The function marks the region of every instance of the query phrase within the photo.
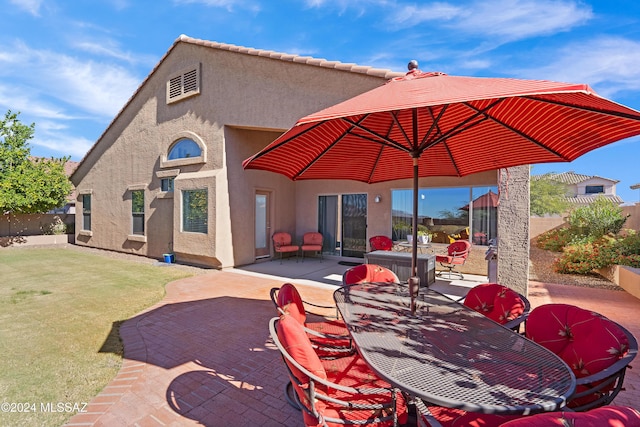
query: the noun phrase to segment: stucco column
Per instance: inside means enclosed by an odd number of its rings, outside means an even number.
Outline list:
[[[529,188],[530,170],[529,165],[499,170],[498,183],[500,195],[498,210],[498,252],[497,275],[498,282],[526,296],[528,291],[529,269],[529,225],[530,193]]]

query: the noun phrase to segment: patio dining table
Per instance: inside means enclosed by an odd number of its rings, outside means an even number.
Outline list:
[[[525,415],[562,408],[575,389],[576,379],[569,367],[557,356],[543,347],[432,289],[420,288],[415,315],[411,314],[408,287],[402,284],[384,283],[364,283],[341,287],[334,292],[334,299],[352,337],[357,350],[374,371],[391,384],[425,403],[476,412]]]

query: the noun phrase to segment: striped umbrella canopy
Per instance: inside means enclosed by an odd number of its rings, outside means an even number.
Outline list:
[[[293,180],[310,179],[347,179],[371,183],[410,178],[414,179],[413,234],[413,272],[416,273],[418,177],[443,176],[462,176],[485,171],[528,164],[571,161],[590,151],[619,140],[640,134],[640,112],[599,96],[587,85],[538,80],[452,76],[437,72],[421,72],[411,63],[410,70],[405,76],[389,80],[386,84],[300,119],[294,126],[262,150],[243,162],[243,168],[267,170],[282,174]]]

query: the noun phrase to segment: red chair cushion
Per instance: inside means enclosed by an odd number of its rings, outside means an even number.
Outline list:
[[[387,268],[373,264],[362,264],[346,271],[343,278],[344,284],[356,284],[370,282],[382,282],[395,283],[399,282],[397,275]]]
[[[562,358],[572,370],[578,379],[587,377],[611,366],[625,355],[629,349],[629,343],[626,335],[614,322],[596,313],[566,304],[547,304],[538,307],[531,312],[527,321],[526,336],[547,348]],[[594,393],[568,402],[568,407],[576,407],[591,402],[599,397],[599,393]],[[579,384],[576,388],[576,393],[580,393],[599,383],[591,384]],[[606,392],[614,387],[613,383],[602,389]]]
[[[463,304],[476,311],[481,313],[500,324],[504,324],[522,315],[525,309],[525,305],[519,294],[513,290],[505,286],[493,283],[477,285],[469,291]]]
[[[321,233],[315,232],[308,232],[310,233],[305,233],[303,236],[303,246],[307,245],[308,246],[318,246],[322,247],[323,241],[323,237]]]
[[[371,237],[369,241],[372,251],[379,250],[391,251],[393,247],[393,241],[389,237],[383,236],[375,236]]]
[[[521,415],[503,415],[487,414],[472,412],[468,412],[457,409],[441,407],[429,407],[429,410],[435,419],[441,423],[442,427],[497,427],[508,421],[522,417]]]
[[[640,413],[633,408],[620,406],[605,406],[585,412],[557,412],[543,413],[506,422],[500,427],[529,427],[536,426],[545,427],[550,426],[565,427],[570,425],[580,427],[636,427],[640,426]]]
[[[362,359],[359,355],[355,354],[351,356],[321,361],[326,372],[328,381],[342,386],[358,388],[391,388],[390,384],[378,377]],[[378,415],[372,410],[356,410],[339,405],[321,401],[317,401],[316,406],[325,417],[337,418],[345,420],[367,420]],[[333,389],[328,389],[320,385],[316,385],[317,390],[338,399],[355,404],[382,404],[391,402],[391,396],[389,392],[363,395],[356,395]],[[405,424],[408,418],[407,405],[401,393],[396,392],[396,410],[400,424]],[[366,426],[391,426],[393,422],[376,423],[368,422]],[[331,426],[337,426],[342,424],[327,423]],[[383,414],[390,416],[390,412]]]
[[[277,295],[277,305],[286,313],[293,317],[302,325],[304,325],[306,321],[306,314],[301,296],[295,287],[295,286],[289,283],[285,283],[281,287]]]
[[[311,373],[323,379],[327,379],[327,375],[318,355],[315,352],[308,337],[301,324],[291,316],[285,314],[280,317],[276,327],[278,338],[286,350],[293,358],[297,362]],[[292,372],[299,381],[304,384],[309,383],[309,377],[293,365],[286,361]]]
[[[538,307],[531,312],[527,321],[526,336],[547,348],[562,358],[571,367],[577,379],[590,375],[610,366],[625,355],[628,351],[629,345],[626,335],[614,322],[596,313],[566,304],[547,304]]]

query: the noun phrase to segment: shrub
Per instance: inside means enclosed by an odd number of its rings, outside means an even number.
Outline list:
[[[598,197],[594,202],[587,206],[578,207],[571,212],[567,219],[572,234],[578,236],[589,236],[597,239],[608,234],[618,234],[621,230],[628,217],[623,215],[621,208],[612,202],[602,197]]]
[[[559,229],[550,230],[538,236],[537,241],[537,245],[539,248],[556,252],[562,252],[563,248],[570,242],[571,236],[570,230],[566,228]]]

